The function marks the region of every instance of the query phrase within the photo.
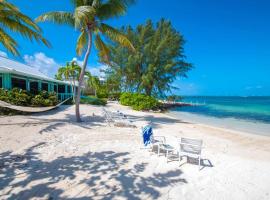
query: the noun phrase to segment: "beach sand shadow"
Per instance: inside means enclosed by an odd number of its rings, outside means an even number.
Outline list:
[[[182,171],[178,169],[162,173],[152,173],[152,175],[145,176],[143,173],[147,167],[148,163],[138,163],[134,164],[130,163],[130,156],[128,152],[101,151],[102,152],[89,152],[79,156],[63,157],[58,157],[50,161],[44,161],[39,158],[39,154],[36,150],[43,147],[45,143],[40,143],[29,148],[22,154],[15,154],[9,151],[0,154],[0,174],[1,178],[0,185],[0,199],[26,199],[35,198],[58,199],[73,199],[77,200],[98,198],[96,199],[117,199],[121,198],[134,199],[139,199],[143,196],[151,199],[155,199],[159,198],[161,194],[159,189],[178,184],[184,184],[188,182],[182,178]]]

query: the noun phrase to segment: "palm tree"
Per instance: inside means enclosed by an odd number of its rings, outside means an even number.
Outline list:
[[[25,15],[21,13],[17,7],[10,3],[5,0],[0,0],[0,44],[2,44],[6,49],[14,55],[19,55],[18,48],[18,44],[15,39],[10,36],[9,34],[10,32],[14,32],[18,33],[27,38],[31,41],[36,40],[36,41],[44,43],[46,46],[50,46],[49,42],[45,39],[43,38],[41,34],[41,30],[35,23],[35,22]]]
[[[76,61],[70,61],[72,62],[67,62],[66,66],[60,67],[56,75],[56,79],[70,81],[71,86],[72,84],[73,101],[75,101],[76,88],[75,85],[76,81],[78,81],[80,73],[81,73],[81,68],[77,63]]]
[[[120,16],[124,14],[127,10],[128,5],[134,1],[132,0],[106,0],[108,1],[100,0],[72,0],[74,7],[74,11],[72,12],[59,11],[46,13],[40,16],[35,20],[38,22],[50,21],[59,24],[66,24],[70,25],[81,32],[78,38],[77,43],[76,51],[78,55],[81,55],[84,50],[85,52],[81,73],[79,79],[79,84],[77,92],[76,101],[76,107],[75,109],[77,122],[81,121],[79,108],[81,87],[83,82],[85,71],[90,53],[92,45],[93,40],[95,41],[95,45],[99,53],[100,57],[107,61],[109,60],[109,49],[103,41],[101,36],[105,36],[114,41],[118,42],[124,46],[134,50],[133,46],[127,38],[126,36],[116,29],[102,22],[103,20],[107,20],[111,18]]]

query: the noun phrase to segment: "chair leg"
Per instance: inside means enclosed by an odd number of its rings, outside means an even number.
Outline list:
[[[199,155],[199,170],[200,170],[201,158]]]
[[[168,155],[169,151],[167,149],[166,154],[167,162],[168,164]]]
[[[158,145],[158,158],[160,154],[160,145]]]

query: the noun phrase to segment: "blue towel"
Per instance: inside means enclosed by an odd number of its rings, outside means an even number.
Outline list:
[[[153,132],[152,127],[148,125],[149,126],[145,126],[143,129],[142,134],[143,138],[143,142],[145,146],[149,145],[152,141],[153,137]]]

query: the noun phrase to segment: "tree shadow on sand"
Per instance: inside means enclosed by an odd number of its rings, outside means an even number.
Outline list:
[[[139,163],[133,164],[129,161],[131,157],[128,152],[100,151],[102,152],[89,152],[83,155],[68,157],[58,157],[50,161],[44,161],[40,159],[40,155],[37,150],[42,147],[45,143],[40,143],[27,149],[24,154],[14,154],[9,151],[0,154],[0,199],[28,199],[32,198],[53,199],[95,199],[117,199],[121,198],[134,199],[141,199],[146,196],[149,199],[155,199],[161,196],[160,189],[174,186],[176,184],[187,183],[185,179],[181,178],[182,173],[179,169],[162,173],[151,173],[147,177],[143,172],[145,173],[148,163]]]

